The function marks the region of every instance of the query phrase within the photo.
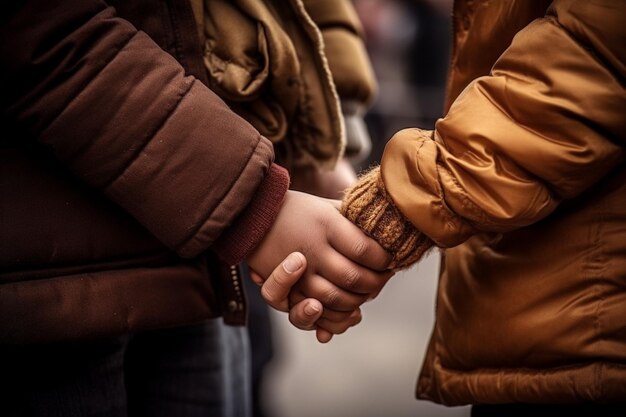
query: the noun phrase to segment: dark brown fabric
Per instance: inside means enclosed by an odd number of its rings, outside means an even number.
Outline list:
[[[234,286],[226,267],[224,283],[212,272],[220,270],[206,260],[205,253],[246,207],[257,204],[270,218],[281,202],[284,184],[270,193],[261,185],[272,167],[273,145],[197,79],[184,72],[198,72],[197,39],[189,0],[148,1],[122,7],[124,19],[101,1],[28,1],[12,4],[5,11],[0,28],[2,124],[0,196],[0,343],[22,343],[100,336],[139,329],[184,324],[221,314],[215,295],[214,284]],[[135,20],[152,33],[138,32],[131,22]],[[265,233],[257,227],[254,236]],[[269,228],[270,220],[259,222]]]
[[[152,263],[150,267],[120,268],[17,282],[3,283],[0,290],[0,344],[23,344],[92,339],[141,330],[177,326],[187,323],[198,322],[218,314],[218,301],[208,276],[207,264],[200,259],[194,262],[175,264],[170,266]]]

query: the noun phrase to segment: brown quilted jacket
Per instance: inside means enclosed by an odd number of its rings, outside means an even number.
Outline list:
[[[0,76],[1,115],[0,160],[0,343],[32,343],[100,337],[129,331],[186,324],[223,314],[230,323],[242,323],[245,318],[245,303],[236,266],[263,236],[272,223],[288,184],[288,175],[273,162],[273,144],[211,90],[190,0],[137,0],[129,1],[29,0],[13,4],[4,11],[0,27],[0,52],[3,58]],[[325,137],[325,146],[334,148],[330,160],[342,153],[342,136]],[[322,51],[309,39],[318,61],[325,61]],[[327,22],[326,27],[341,30],[341,22]],[[338,118],[339,109],[320,108]],[[336,91],[332,80],[326,80],[329,91]],[[359,36],[346,25],[348,36]]]

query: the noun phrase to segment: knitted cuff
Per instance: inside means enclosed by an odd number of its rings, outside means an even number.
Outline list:
[[[282,205],[285,194],[289,186],[289,176],[286,170],[276,164],[272,164],[266,176],[260,185],[251,201],[235,221],[214,243],[212,247],[213,251],[219,256],[221,260],[231,265],[241,262],[261,241],[274,222]]]
[[[341,213],[360,228],[369,236],[375,240],[386,250],[394,256],[389,269],[402,269],[407,268],[419,260],[427,250],[434,246],[434,242],[416,228],[400,211],[395,205],[385,188],[380,172],[380,167],[376,167],[363,175],[353,187],[347,191],[344,197],[341,209]]]

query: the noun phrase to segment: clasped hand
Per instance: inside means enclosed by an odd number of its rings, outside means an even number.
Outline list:
[[[328,342],[334,334],[340,334],[361,321],[361,305],[378,294],[393,273],[386,268],[392,258],[386,251],[338,212],[336,202],[295,191],[288,191],[280,211],[270,231],[248,259],[254,281],[262,285],[262,294],[267,303],[281,311],[289,311],[290,322],[300,329],[310,330],[315,329],[319,342]]]

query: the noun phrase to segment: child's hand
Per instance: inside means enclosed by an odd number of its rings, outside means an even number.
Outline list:
[[[276,267],[266,281],[252,270],[251,275],[254,282],[261,286],[261,292],[264,299],[269,305],[280,311],[289,312],[289,320],[296,327],[303,330],[316,330],[317,339],[323,343],[330,341],[334,334],[340,334],[361,321],[361,312],[359,308],[349,312],[335,312],[331,310],[323,310],[323,306],[318,300],[311,298],[305,298],[290,307],[289,302],[289,295],[293,287],[302,276],[306,268],[306,258],[300,253],[296,252],[289,255],[282,264]],[[326,317],[318,322],[323,312]]]
[[[290,297],[291,305],[296,305],[306,298],[314,298],[322,302],[324,309],[323,323],[333,334],[345,331],[346,323],[355,324],[360,320],[360,312],[358,308],[361,304],[379,292],[391,275],[386,269],[391,257],[384,249],[373,240],[367,237],[360,229],[344,218],[328,200],[288,190],[282,207],[274,224],[262,242],[248,259],[250,267],[261,277],[269,277],[275,266],[280,264],[291,252],[301,252],[306,258],[308,265]]]
[[[290,308],[288,301],[288,296],[292,288],[301,277],[306,268],[306,258],[300,253],[296,252],[291,254],[278,266],[274,270],[266,280],[253,271],[251,271],[252,280],[256,283],[261,286],[261,292],[264,299],[270,306],[280,311],[289,312],[289,320],[296,327],[303,330],[312,330],[316,328],[315,323],[322,315],[323,307],[321,303],[315,299],[305,299]]]
[[[341,215],[329,200],[294,191],[288,191],[274,224],[261,242],[248,258],[248,262],[252,270],[262,277],[268,277],[276,266],[280,264],[290,253],[299,252],[306,257],[308,266],[303,276],[320,276],[326,278],[333,284],[326,287],[328,292],[324,298],[328,298],[329,307],[349,310],[353,308],[354,294],[346,294],[339,289],[346,288],[352,293],[367,294],[379,289],[380,278],[387,275],[386,269],[392,257],[377,243],[368,237],[357,227]]]

